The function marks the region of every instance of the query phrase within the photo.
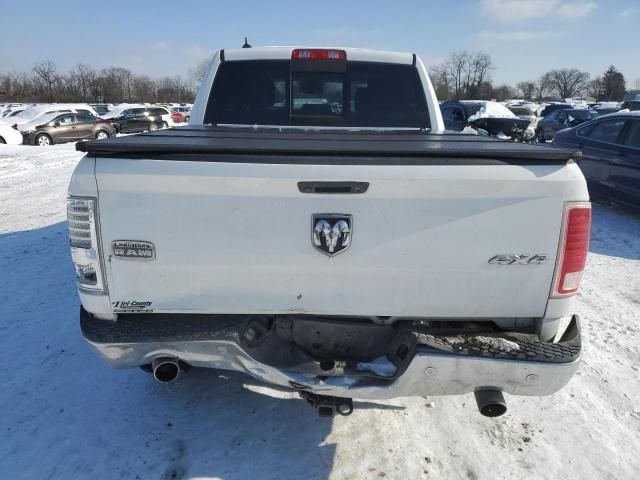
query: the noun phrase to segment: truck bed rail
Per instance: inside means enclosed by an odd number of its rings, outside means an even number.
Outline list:
[[[579,151],[503,141],[483,136],[450,133],[440,134],[412,131],[351,131],[339,132],[328,130],[303,131],[290,129],[262,128],[206,127],[188,126],[111,139],[77,143],[76,149],[94,156],[193,161],[249,163],[278,163],[404,165],[440,164],[444,165],[513,164],[562,164],[580,157]]]

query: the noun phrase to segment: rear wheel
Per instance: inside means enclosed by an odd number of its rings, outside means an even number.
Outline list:
[[[46,134],[38,134],[35,139],[35,144],[41,146],[47,146],[52,144],[53,143],[51,137],[50,137]]]
[[[97,132],[95,138],[98,140],[108,139],[109,137],[109,133],[103,130],[101,130]]]
[[[158,129],[158,125],[155,123],[150,123],[148,128],[150,132],[157,131]]]
[[[163,122],[163,128],[168,128],[168,124],[167,122]]]
[[[3,137],[0,136],[0,144],[6,144],[6,142]]]

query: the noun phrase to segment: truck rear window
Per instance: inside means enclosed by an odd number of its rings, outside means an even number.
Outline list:
[[[347,62],[345,72],[303,71],[292,71],[290,60],[253,60],[249,61],[229,61],[221,64],[215,78],[204,120],[205,124],[284,125],[297,125],[404,128],[430,128],[425,97],[417,70],[414,66],[406,65],[360,62]]]

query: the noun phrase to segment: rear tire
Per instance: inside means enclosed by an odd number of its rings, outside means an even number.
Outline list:
[[[95,138],[98,140],[108,139],[109,138],[109,134],[108,132],[104,130],[101,130],[96,133]]]
[[[41,146],[48,146],[53,144],[52,138],[49,135],[45,134],[38,134],[35,138],[35,144]]]
[[[149,126],[148,130],[151,132],[157,131],[158,129],[158,125],[155,123],[150,123]]]
[[[6,142],[3,137],[0,137],[0,144],[6,144]]]
[[[163,122],[163,128],[169,128],[169,127],[167,122]]]

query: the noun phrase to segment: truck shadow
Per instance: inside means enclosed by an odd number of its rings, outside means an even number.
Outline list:
[[[166,386],[155,383],[149,375],[139,370],[118,371],[105,366],[82,339],[78,323],[79,304],[75,290],[65,221],[41,228],[0,234],[0,358],[5,365],[0,400],[4,413],[0,418],[2,437],[0,444],[0,478],[198,478],[251,479],[290,478],[325,479],[331,475],[337,446],[330,441],[333,427],[337,422],[357,422],[357,408],[398,409],[385,403],[356,402],[355,418],[318,419],[305,402],[292,393],[267,387],[244,375],[193,368],[177,382]],[[591,252],[628,259],[640,259],[640,219],[595,204]]]
[[[327,479],[332,471],[336,445],[327,441],[335,421],[352,421],[346,418],[327,419],[317,417],[308,405],[293,393],[270,388],[242,374],[193,368],[170,386],[157,384],[150,375],[138,369],[114,370],[102,363],[83,340],[78,325],[79,302],[76,296],[65,221],[45,227],[0,235],[0,355],[9,368],[4,369],[0,401],[5,413],[0,420],[3,437],[0,448],[2,478],[204,478],[251,479],[290,478]],[[363,402],[357,408],[395,408]]]
[[[619,258],[635,260],[640,259],[640,216],[635,212],[604,203],[592,203],[592,226],[590,248],[590,252]]]

